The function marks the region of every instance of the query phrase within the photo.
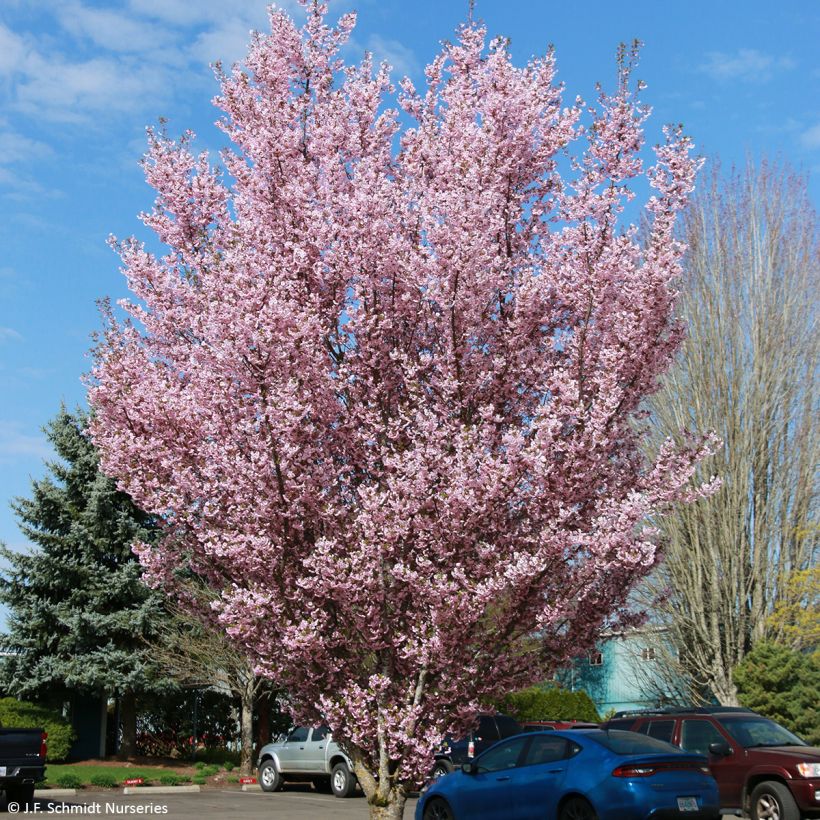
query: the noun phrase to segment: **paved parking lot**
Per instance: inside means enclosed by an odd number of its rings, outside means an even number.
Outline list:
[[[369,817],[366,801],[362,796],[340,799],[295,786],[279,793],[245,792],[234,790],[204,790],[200,793],[176,795],[124,795],[116,793],[92,792],[54,801],[38,800],[34,811],[21,816],[62,817],[155,817],[170,820],[264,820],[279,818],[283,820],[363,820]],[[414,815],[416,800],[409,800],[405,810],[405,819],[410,820]]]

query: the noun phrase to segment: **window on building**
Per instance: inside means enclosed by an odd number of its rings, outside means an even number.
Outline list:
[[[603,663],[603,656],[601,652],[594,652],[589,655],[589,666],[601,666]]]

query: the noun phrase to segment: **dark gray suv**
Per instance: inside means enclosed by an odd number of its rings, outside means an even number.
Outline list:
[[[523,731],[521,726],[514,718],[501,714],[487,714],[479,716],[477,728],[462,739],[445,738],[441,748],[436,753],[432,775],[437,778],[444,776],[471,759],[499,740],[518,734]]]

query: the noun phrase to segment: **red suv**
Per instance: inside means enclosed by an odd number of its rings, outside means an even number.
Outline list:
[[[602,729],[625,729],[643,733],[708,757],[710,769],[719,786],[722,814],[746,812],[754,820],[798,820],[802,817],[820,817],[820,749],[811,747],[780,725],[750,710],[736,707],[707,707],[624,713],[619,713],[602,725]]]

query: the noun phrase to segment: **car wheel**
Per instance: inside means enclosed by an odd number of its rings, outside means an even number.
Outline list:
[[[579,797],[575,797],[568,800],[562,807],[559,816],[560,820],[598,820],[596,812],[590,803],[584,799]]]
[[[22,785],[5,788],[7,803],[17,803],[21,812],[34,807],[34,785]]]
[[[454,820],[454,816],[448,804],[443,799],[435,798],[428,802],[424,809],[423,816],[423,820]]]
[[[350,797],[355,790],[356,780],[346,764],[343,761],[334,765],[331,775],[331,786],[333,793],[336,797],[343,798]]]
[[[276,768],[275,763],[272,759],[268,759],[261,764],[258,770],[258,781],[263,791],[270,792],[280,791],[283,787],[283,781],[281,773]]]
[[[313,785],[317,792],[324,793],[332,793],[331,781],[329,777],[318,777],[313,780]]]
[[[431,776],[437,779],[442,777],[454,771],[454,765],[449,761],[441,759],[437,761],[432,769]]]
[[[792,795],[786,786],[776,781],[766,781],[756,786],[751,795],[751,820],[799,820],[800,813]]]

